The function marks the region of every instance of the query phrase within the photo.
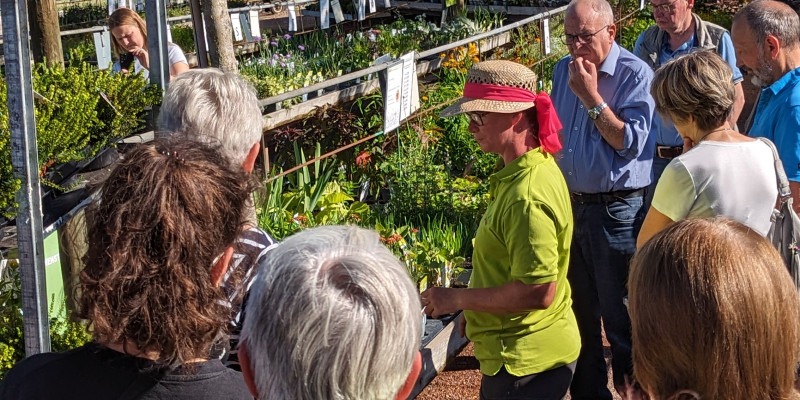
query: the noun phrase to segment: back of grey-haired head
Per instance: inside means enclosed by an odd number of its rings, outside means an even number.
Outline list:
[[[269,253],[251,287],[242,339],[247,341],[254,378],[261,399],[393,399],[407,378],[420,345],[421,325],[421,307],[418,294],[404,266],[380,241],[376,232],[352,226],[326,226],[306,230],[290,237]]]
[[[194,140],[220,145],[225,156],[237,164],[241,164],[254,144],[261,140],[264,123],[256,93],[251,84],[236,73],[221,71],[217,69],[208,68],[190,70],[179,75],[171,81],[165,93],[159,116],[158,130],[168,132],[187,132],[192,135]]]
[[[746,22],[750,29],[756,44],[761,49],[767,36],[774,36],[779,39],[784,48],[796,48],[800,43],[800,18],[796,12],[788,5],[777,1],[767,0],[756,0],[745,5],[734,17],[734,23]]]
[[[594,12],[602,19],[604,24],[609,25],[614,24],[614,18],[613,9],[607,0],[573,0],[569,3],[564,15],[570,15],[575,13],[575,9],[578,4],[589,4]]]

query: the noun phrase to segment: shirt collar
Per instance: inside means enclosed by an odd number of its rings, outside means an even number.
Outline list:
[[[778,80],[771,85],[766,88],[773,92],[773,94],[777,94],[787,85],[793,81],[800,80],[800,68],[797,68],[786,73]]]
[[[606,58],[602,63],[597,72],[604,72],[610,76],[614,75],[620,53],[620,49],[617,43],[613,42],[609,52]]]
[[[513,179],[514,176],[521,171],[539,164],[545,161],[547,155],[538,147],[527,152],[510,163],[492,176],[493,180],[502,181],[507,181]]]
[[[695,47],[696,34],[697,33],[693,32],[692,36],[685,42],[680,46],[673,52],[670,47],[669,39],[669,35],[665,33],[663,36],[662,47],[662,51],[668,54],[674,54],[683,51],[687,51]]]

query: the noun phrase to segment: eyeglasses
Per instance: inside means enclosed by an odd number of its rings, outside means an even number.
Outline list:
[[[656,13],[665,14],[669,14],[675,11],[676,7],[675,3],[676,3],[680,0],[674,0],[664,4],[659,5],[655,5],[651,3],[648,4],[648,7],[651,12]]]
[[[572,45],[576,42],[582,44],[586,44],[592,41],[593,37],[605,29],[609,27],[609,25],[606,25],[594,32],[590,33],[583,33],[575,35],[565,33],[563,38],[563,42],[567,45]]]
[[[481,112],[469,112],[465,114],[469,117],[470,120],[476,124],[476,126],[483,126],[484,124],[483,117],[489,113]]]

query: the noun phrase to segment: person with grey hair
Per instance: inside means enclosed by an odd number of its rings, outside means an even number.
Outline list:
[[[651,0],[649,6],[656,24],[643,31],[636,41],[633,52],[655,70],[670,60],[687,53],[702,49],[712,49],[726,61],[733,73],[733,81],[736,95],[733,109],[729,117],[735,124],[744,105],[745,101],[741,83],[743,77],[736,65],[735,50],[729,33],[725,28],[702,19],[692,11],[696,0]],[[653,181],[648,189],[648,199],[652,199],[656,184],[664,170],[671,160],[684,152],[684,143],[674,124],[656,114],[653,119],[652,135],[654,136],[656,145],[653,161]]]
[[[721,216],[733,219],[746,225],[764,237],[770,228],[773,208],[778,192],[775,179],[776,175],[772,151],[767,144],[736,132],[729,117],[734,105],[735,91],[730,72],[722,58],[710,51],[701,51],[682,56],[669,62],[657,70],[651,89],[659,113],[667,120],[673,121],[687,148],[686,152],[673,159],[666,168],[662,178],[658,183],[653,201],[638,237],[638,248],[642,247],[653,235],[679,220],[692,217],[707,218]]]
[[[608,368],[604,358],[603,331],[611,346],[614,385],[618,392],[624,389],[625,379],[632,376],[630,322],[624,303],[629,262],[636,249],[636,238],[646,212],[644,196],[652,178],[652,163],[655,142],[650,134],[654,105],[649,89],[654,73],[645,62],[615,43],[616,26],[611,5],[605,0],[573,0],[565,11],[564,40],[570,54],[558,61],[553,70],[553,103],[563,126],[564,149],[557,160],[569,188],[575,223],[569,263],[568,279],[572,288],[573,306],[581,336],[582,345],[570,391],[572,399],[611,400],[612,395],[608,388]]]
[[[746,74],[752,76],[753,83],[762,87],[755,115],[747,135],[768,138],[776,145],[787,176],[790,182],[795,211],[800,212],[800,17],[790,6],[780,2],[771,0],[757,0],[746,5],[735,15],[731,31],[740,69]]]
[[[191,135],[189,139],[218,146],[223,156],[249,173],[253,171],[260,149],[263,127],[263,119],[255,90],[250,83],[238,74],[211,68],[189,70],[173,78],[165,93],[159,116],[160,134],[164,136]],[[222,357],[226,365],[238,370],[237,350],[238,334],[243,324],[244,310],[248,298],[247,290],[264,256],[278,242],[258,226],[252,201],[247,212],[248,222],[239,238],[230,268],[223,281],[222,286],[228,298],[232,314],[229,328],[231,333],[229,341],[221,341],[212,352],[215,356]]]
[[[422,329],[419,295],[404,266],[381,242],[377,233],[354,226],[324,226],[305,230],[290,237],[268,255],[251,288],[251,300],[240,347],[243,374],[252,394],[257,398],[278,400],[355,399],[407,399],[421,368],[420,346]]]

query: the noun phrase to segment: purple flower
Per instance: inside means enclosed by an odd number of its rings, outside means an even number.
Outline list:
[[[269,43],[273,46],[276,46],[277,48],[278,44],[278,43],[274,41],[272,41]]]
[[[292,38],[293,37],[289,34],[286,34],[282,37],[286,40],[288,40]]]
[[[285,67],[287,65],[283,62],[281,62],[281,67]]]
[[[303,51],[305,50],[305,46],[301,45],[299,45],[298,48],[299,50]]]

